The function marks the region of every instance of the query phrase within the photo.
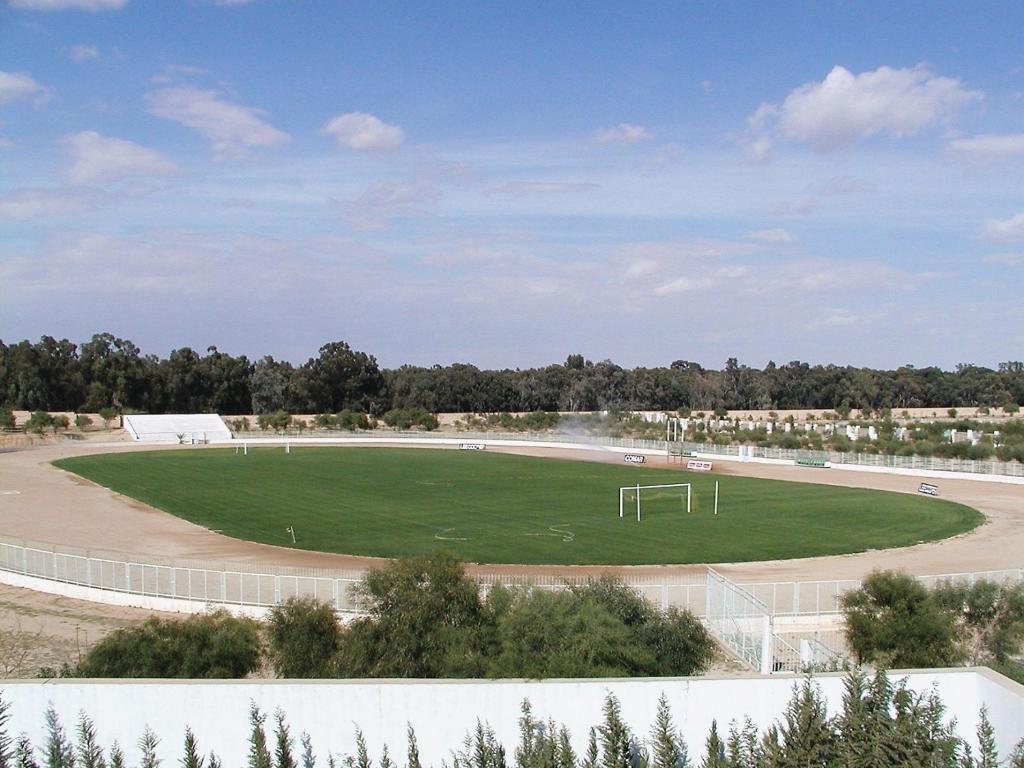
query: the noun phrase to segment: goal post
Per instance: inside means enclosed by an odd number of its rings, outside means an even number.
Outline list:
[[[672,500],[678,498],[680,509],[684,508],[688,514],[692,509],[692,488],[690,483],[679,483],[677,484],[643,485],[625,486],[619,488],[619,517],[623,518],[628,508],[631,512],[635,508],[637,522],[641,521],[644,504],[649,504],[658,499],[667,499]]]

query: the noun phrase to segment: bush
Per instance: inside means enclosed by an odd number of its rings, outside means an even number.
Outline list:
[[[360,412],[344,409],[337,414],[336,418],[336,422],[339,428],[349,431],[364,430],[369,430],[371,427],[367,414]]]
[[[98,414],[104,422],[104,428],[109,429],[111,420],[112,421],[116,418],[118,414],[117,410],[111,407],[105,407],[98,410]]]
[[[333,664],[341,643],[341,629],[331,606],[311,599],[295,597],[272,608],[267,617],[267,629],[270,659],[278,675],[287,678],[324,678],[333,676]]]
[[[51,426],[55,434],[59,431],[68,429],[70,425],[70,422],[68,418],[65,414],[59,414],[52,417]]]
[[[75,419],[75,426],[84,432],[88,427],[92,425],[93,421],[87,414],[76,414]]]
[[[152,618],[137,626],[118,629],[93,646],[75,669],[75,676],[82,677],[147,678],[240,678],[255,670],[260,660],[259,624],[250,619],[233,617],[225,611],[217,611],[180,620]]]
[[[440,425],[436,416],[422,409],[414,408],[410,409],[393,409],[384,414],[383,419],[386,425],[402,431],[417,427],[426,431],[436,430]]]
[[[52,426],[54,422],[53,418],[49,413],[40,410],[32,413],[25,425],[26,431],[33,432],[40,434],[47,428]]]
[[[0,407],[0,429],[7,430],[13,429],[15,425],[15,421],[14,416],[10,408],[4,407]]]
[[[895,668],[939,667],[960,663],[965,655],[957,641],[953,617],[933,600],[924,585],[911,576],[893,571],[874,571],[865,578],[860,588],[846,593],[842,599],[847,641],[858,663]]]

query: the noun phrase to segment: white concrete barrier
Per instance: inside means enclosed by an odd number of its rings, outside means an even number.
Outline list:
[[[215,751],[229,767],[243,764],[246,758],[250,702],[271,715],[281,708],[296,740],[304,731],[310,735],[320,766],[325,765],[328,755],[354,754],[354,728],[361,728],[373,757],[378,758],[385,743],[401,765],[405,752],[407,723],[415,728],[424,765],[440,766],[479,720],[490,725],[511,756],[517,740],[521,701],[529,699],[536,717],[567,725],[576,752],[584,753],[589,728],[600,723],[605,695],[613,692],[621,703],[623,717],[639,738],[646,739],[655,716],[658,697],[664,692],[693,759],[698,759],[713,718],[724,733],[730,722],[749,715],[761,730],[780,718],[800,676],[780,676],[768,678],[670,678],[548,681],[231,681],[7,681],[0,685],[3,700],[12,704],[8,734],[26,733],[38,748],[45,744],[44,710],[52,703],[66,730],[73,735],[81,711],[93,719],[101,745],[107,749],[115,739],[126,752],[128,765],[138,765],[137,741],[147,725],[159,736],[158,755],[165,767],[179,765],[185,726],[191,727],[203,752]],[[1024,732],[1024,688],[986,669],[969,669],[906,672],[909,688],[923,694],[934,686],[947,708],[947,719],[956,719],[957,732],[973,744],[980,706],[986,705],[1004,758]],[[815,678],[827,701],[830,716],[842,705],[843,674],[829,674]]]

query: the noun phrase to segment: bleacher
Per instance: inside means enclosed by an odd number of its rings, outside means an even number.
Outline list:
[[[135,441],[195,444],[231,441],[233,435],[220,416],[215,414],[168,414],[164,415],[125,415],[123,420],[125,430]]]

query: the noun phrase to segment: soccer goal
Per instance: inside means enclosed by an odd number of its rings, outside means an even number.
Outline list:
[[[627,509],[631,511],[635,508],[638,523],[644,512],[663,511],[680,511],[691,512],[692,492],[690,482],[679,484],[641,485],[619,487],[619,517],[623,518]]]

